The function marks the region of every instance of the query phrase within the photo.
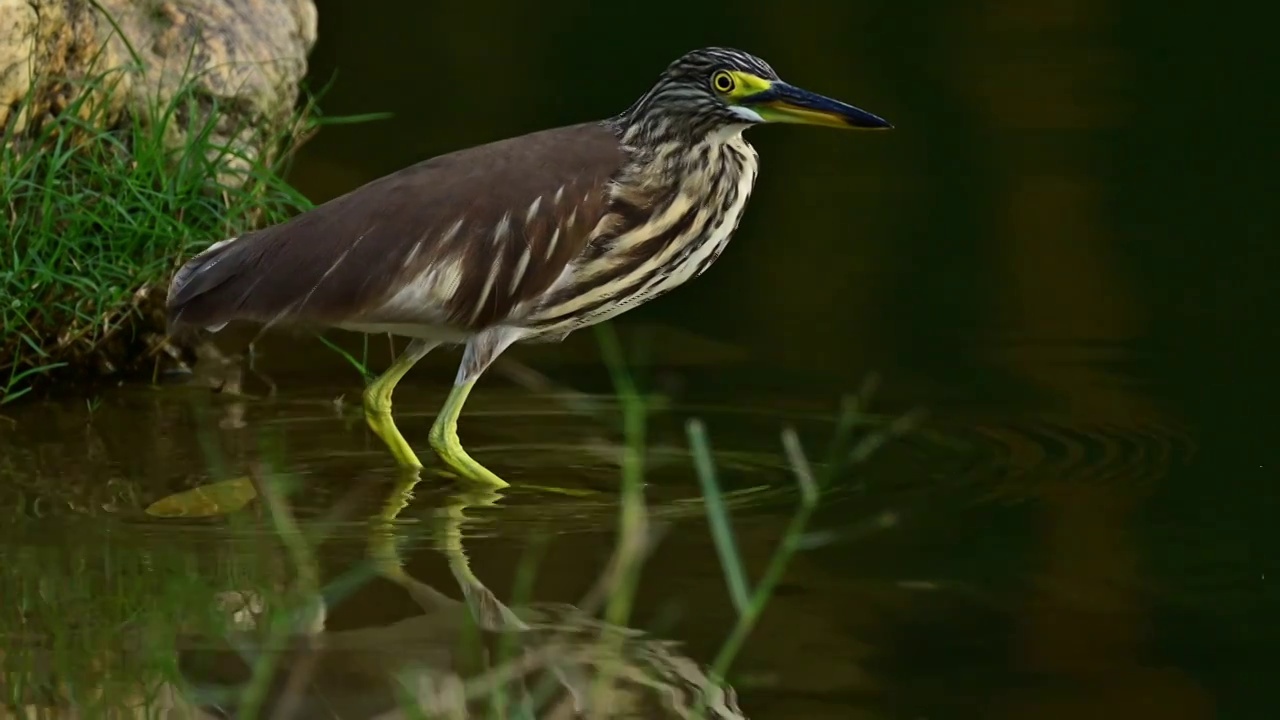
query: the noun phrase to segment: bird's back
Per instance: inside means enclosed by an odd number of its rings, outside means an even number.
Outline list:
[[[580,252],[608,206],[608,183],[623,164],[624,152],[616,134],[603,123],[588,123],[533,133],[432,158],[369,183],[280,224],[216,244],[184,265],[175,276],[168,296],[170,329],[218,326],[234,320],[324,326],[435,326],[455,332],[471,332],[505,318],[516,307],[539,296]]]

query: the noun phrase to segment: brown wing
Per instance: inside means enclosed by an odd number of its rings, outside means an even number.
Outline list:
[[[607,181],[620,170],[625,157],[617,136],[603,125],[591,123],[543,131],[435,157],[379,179],[280,224],[215,245],[190,261],[173,277],[168,300],[170,329],[216,326],[236,319],[316,325],[388,323],[436,324],[473,331],[501,320],[546,289],[581,250],[607,207]]]

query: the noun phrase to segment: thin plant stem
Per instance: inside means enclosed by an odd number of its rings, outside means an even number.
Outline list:
[[[611,324],[603,323],[596,326],[600,347],[622,405],[624,418],[624,441],[619,529],[620,544],[642,547],[645,533],[646,516],[643,486],[645,435],[647,410],[627,370],[621,345]],[[638,578],[639,564],[624,571],[620,586],[607,601],[606,618],[613,623],[625,626],[630,616],[632,598]]]
[[[699,480],[714,543],[732,602],[739,616],[748,611],[750,593],[744,567],[739,555],[727,508],[724,502],[716,473],[714,460],[703,421],[691,418],[685,425],[697,475]]]

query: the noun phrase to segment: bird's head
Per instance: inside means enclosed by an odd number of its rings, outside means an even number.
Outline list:
[[[650,120],[659,119],[683,125],[696,132],[717,127],[766,123],[795,123],[849,129],[887,129],[893,126],[878,116],[853,106],[792,85],[782,80],[769,64],[754,55],[730,48],[705,48],[688,52],[670,64],[650,91],[628,111],[633,120],[645,115]]]

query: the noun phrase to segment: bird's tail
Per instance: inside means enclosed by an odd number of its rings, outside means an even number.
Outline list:
[[[211,302],[210,294],[217,290],[231,278],[231,273],[214,271],[217,265],[227,259],[227,254],[233,251],[240,237],[233,237],[212,244],[180,267],[174,275],[170,283],[166,300],[168,332],[175,335],[201,328],[216,332],[227,323],[225,303]]]

